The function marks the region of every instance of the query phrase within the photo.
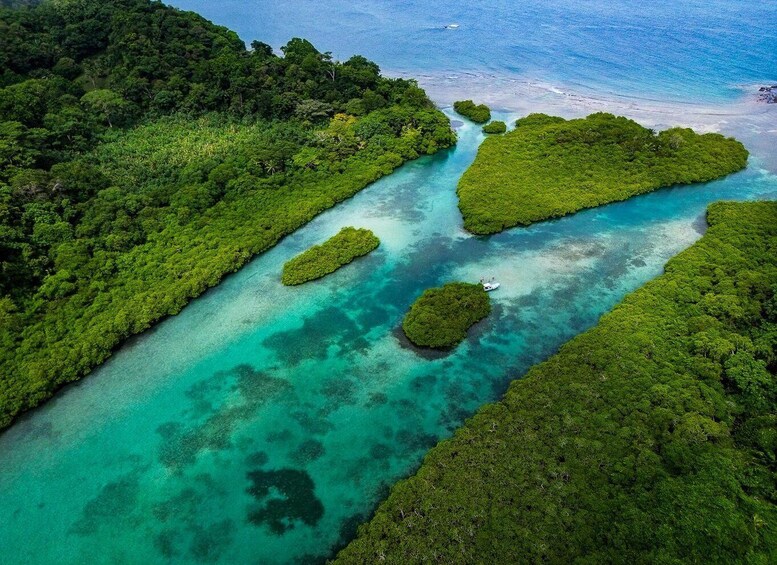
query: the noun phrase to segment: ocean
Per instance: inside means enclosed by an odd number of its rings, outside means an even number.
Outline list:
[[[303,37],[342,60],[359,53],[377,62],[385,71],[413,76],[468,74],[517,78],[585,92],[649,99],[667,99],[683,102],[732,100],[754,84],[777,81],[777,1],[750,2],[741,0],[649,0],[638,4],[623,0],[584,0],[575,2],[551,0],[473,2],[388,0],[353,2],[338,0],[323,3],[300,0],[277,2],[262,0],[174,0],[171,4],[197,13],[238,32],[245,41],[260,40],[278,49],[293,37]],[[457,29],[444,29],[449,24],[459,25]]]

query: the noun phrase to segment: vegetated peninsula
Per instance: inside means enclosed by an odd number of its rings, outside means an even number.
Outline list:
[[[481,284],[473,284],[456,282],[446,284],[441,287],[428,289],[414,302],[402,323],[403,330],[410,341],[419,346],[442,349],[449,349],[456,346],[466,337],[467,331],[472,325],[486,317],[491,311],[489,296]]]
[[[147,0],[75,0],[67,2],[45,2],[31,9],[0,10],[3,41],[0,50],[0,376],[0,428],[7,426],[16,415],[50,397],[61,385],[85,375],[127,337],[147,329],[158,319],[178,312],[191,299],[318,214],[409,160],[456,143],[448,120],[412,80],[382,78],[377,65],[358,55],[340,63],[305,40],[294,38],[276,55],[265,43],[253,42],[249,50],[237,35],[200,17]]]
[[[295,257],[284,264],[281,281],[285,285],[297,285],[323,277],[350,263],[356,258],[366,255],[374,250],[379,246],[380,240],[370,230],[351,227],[346,227],[322,244],[314,246]]]
[[[491,119],[490,109],[484,104],[477,105],[471,100],[466,100],[462,101],[458,101],[454,103],[454,111],[476,123],[483,124],[487,122]]]
[[[518,225],[525,225],[634,196],[672,185],[705,182],[745,168],[749,153],[739,141],[712,133],[700,135],[689,129],[673,128],[657,134],[629,119],[599,112],[582,119],[566,120],[541,114],[533,114],[518,120],[515,129],[503,136],[490,137],[483,142],[474,162],[462,177],[458,185],[459,205],[466,229],[476,234],[491,234]]]
[[[340,553],[338,563],[362,563],[380,560],[389,563],[573,563],[773,563],[777,546],[777,375],[777,202],[763,203],[714,203],[708,210],[709,231],[697,243],[668,262],[665,274],[628,296],[595,327],[565,344],[555,356],[531,369],[524,378],[514,381],[501,401],[481,408],[451,439],[443,441],[428,454],[416,475],[396,485],[370,522],[359,529],[359,537]]]

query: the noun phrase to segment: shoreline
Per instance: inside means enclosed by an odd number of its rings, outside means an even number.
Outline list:
[[[494,112],[525,115],[536,111],[569,119],[581,117],[598,112],[607,112],[628,117],[647,127],[660,130],[678,126],[690,128],[699,133],[715,132],[735,137],[744,143],[761,168],[772,174],[777,174],[777,154],[773,149],[777,142],[777,104],[768,104],[757,101],[757,85],[740,85],[741,96],[731,101],[678,101],[594,91],[573,86],[559,85],[532,78],[488,73],[415,72],[415,77],[433,101],[443,108],[450,107],[455,100],[470,99],[487,104]],[[387,76],[409,78],[409,74],[403,71],[385,70]]]

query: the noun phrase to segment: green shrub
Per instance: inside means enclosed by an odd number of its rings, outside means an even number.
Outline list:
[[[665,186],[709,181],[746,167],[748,152],[740,142],[717,134],[698,135],[689,129],[674,128],[657,134],[629,119],[608,114],[594,114],[582,119],[566,120],[541,114],[533,114],[516,121],[516,129],[502,136],[490,137],[483,142],[473,163],[458,184],[459,205],[466,229],[477,234],[495,233],[512,226],[529,224],[652,191]]]
[[[458,101],[454,103],[454,111],[476,123],[487,123],[491,118],[491,114],[489,108],[483,104],[477,105],[471,100],[467,100],[463,101]]]
[[[627,297],[595,327],[570,341],[554,356],[512,383],[502,400],[483,407],[453,435],[430,451],[415,475],[395,485],[370,522],[359,528],[358,538],[340,553],[335,563],[773,563],[777,544],[777,330],[777,203],[713,203],[708,214],[710,228],[699,242],[669,261],[664,274]]]
[[[284,264],[281,281],[285,285],[298,285],[324,276],[351,262],[356,258],[368,254],[379,246],[379,240],[370,230],[345,227],[337,234],[322,244],[314,246]]]
[[[505,122],[499,121],[494,121],[482,127],[482,131],[487,134],[501,134],[506,132],[507,128]]]
[[[418,346],[447,349],[455,346],[465,338],[467,330],[474,324],[488,315],[491,309],[488,295],[481,284],[472,284],[457,282],[426,290],[414,303],[403,320],[402,327],[408,339]]]

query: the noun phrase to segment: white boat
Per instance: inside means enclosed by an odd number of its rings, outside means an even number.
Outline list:
[[[500,287],[500,283],[496,282],[484,282],[486,283],[482,283],[483,287],[486,292],[489,292],[497,289]]]
[[[449,24],[444,26],[445,29],[456,29],[460,27],[460,25],[455,23],[451,24]]]

